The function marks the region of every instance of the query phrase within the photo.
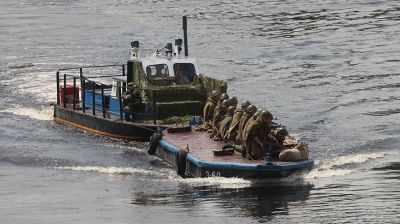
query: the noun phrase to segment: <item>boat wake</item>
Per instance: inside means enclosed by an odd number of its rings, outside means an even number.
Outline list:
[[[242,178],[231,177],[233,178],[219,177],[209,177],[207,178],[185,178],[187,179],[181,178],[177,179],[180,183],[188,185],[193,187],[206,186],[216,186],[219,188],[227,189],[234,188],[242,188],[249,187],[251,186],[253,182],[251,180],[247,180]]]
[[[374,159],[382,158],[388,155],[399,154],[396,152],[376,152],[378,153],[361,154],[349,155],[336,158],[336,159],[319,162],[311,171],[296,172],[288,177],[280,178],[254,179],[246,179],[234,177],[229,178],[223,177],[193,178],[182,178],[175,173],[177,172],[173,169],[166,168],[154,170],[150,169],[129,167],[119,167],[113,166],[109,167],[95,166],[64,166],[54,167],[55,169],[62,170],[67,170],[89,172],[94,172],[107,174],[128,175],[140,175],[158,177],[158,182],[173,181],[193,187],[214,186],[223,189],[236,189],[260,186],[299,186],[312,185],[313,180],[321,178],[325,178],[337,176],[343,176],[352,173],[358,169],[349,169],[353,165],[362,164]]]
[[[348,155],[339,157],[332,160],[328,160],[319,162],[309,173],[305,174],[304,179],[311,179],[324,178],[336,176],[343,176],[351,173],[357,170],[355,169],[350,169],[351,166],[354,165],[366,163],[368,161],[384,157],[388,155],[394,155],[399,153],[397,152],[377,152],[373,153],[361,154]]]
[[[53,120],[53,109],[52,107],[46,108],[41,108],[43,109],[37,108],[27,108],[19,106],[17,106],[15,107],[7,108],[3,110],[0,110],[0,113],[8,113],[20,116],[26,116],[33,119],[40,120]]]
[[[54,167],[54,169],[61,170],[83,171],[84,172],[94,172],[108,174],[129,175],[146,175],[159,177],[166,178],[171,178],[171,176],[176,176],[175,172],[167,170],[168,169],[158,170],[153,170],[140,168],[126,167],[112,167],[92,166],[62,166],[58,167]]]

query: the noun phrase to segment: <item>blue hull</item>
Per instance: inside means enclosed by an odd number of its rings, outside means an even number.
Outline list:
[[[311,169],[314,164],[313,160],[300,161],[296,162],[280,163],[267,164],[262,161],[258,164],[250,163],[222,162],[202,161],[195,157],[196,156],[188,152],[186,159],[186,175],[192,177],[229,177],[252,178],[273,178],[286,177],[296,171]],[[172,165],[177,165],[178,155],[179,148],[176,147],[164,140],[160,140],[156,155]]]

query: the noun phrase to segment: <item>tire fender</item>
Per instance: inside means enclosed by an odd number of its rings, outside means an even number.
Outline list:
[[[159,143],[159,142],[162,138],[162,135],[159,133],[154,133],[150,138],[149,147],[147,151],[148,154],[150,155],[154,155],[158,147]]]
[[[186,167],[186,161],[187,153],[186,151],[181,149],[181,150],[178,151],[176,163],[177,169],[177,174],[181,176],[181,177],[185,177]]]

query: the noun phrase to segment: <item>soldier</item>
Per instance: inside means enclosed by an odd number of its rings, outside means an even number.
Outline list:
[[[243,130],[245,126],[249,119],[250,118],[252,117],[257,110],[257,108],[253,105],[249,105],[244,112],[245,112],[242,116],[240,121],[239,124],[238,131],[236,139],[237,143],[241,144],[245,143],[241,140],[243,139],[242,133],[243,135]]]
[[[232,120],[232,121],[226,135],[226,140],[228,141],[232,141],[235,143],[237,143],[236,138],[238,131],[240,121],[244,112],[250,104],[250,102],[246,100],[244,100],[241,105],[241,108],[237,108],[234,112],[234,114]]]
[[[221,136],[222,140],[226,142],[227,141],[226,137],[227,131],[232,121],[234,110],[235,112],[236,106],[229,106],[227,110],[227,112],[220,124],[219,131],[219,135]]]
[[[214,111],[219,100],[220,96],[217,90],[213,90],[207,100],[207,102],[203,110],[204,122],[204,128],[206,128],[207,129],[212,127],[212,124]]]
[[[246,156],[245,141],[243,141],[243,131],[245,126],[248,121],[253,115],[257,110],[257,108],[253,105],[249,105],[243,113],[238,126],[237,131],[236,139],[235,143],[238,145],[235,145],[235,149],[241,153],[244,158]]]
[[[127,121],[131,121],[131,115],[133,115],[134,107],[140,104],[141,102],[141,97],[140,93],[137,88],[135,84],[131,82],[127,85],[127,89],[122,95],[123,107],[123,111],[125,114],[125,120]]]
[[[213,120],[213,134],[214,140],[218,141],[222,138],[221,134],[219,130],[221,123],[227,111],[229,106],[230,106],[230,101],[229,103],[228,99],[226,99],[222,101],[221,105],[214,115]],[[222,98],[222,95],[221,96]]]
[[[222,103],[223,101],[228,99],[229,98],[228,94],[224,93],[220,95],[219,100],[214,110],[214,114],[213,115],[211,131],[209,132],[213,133],[209,136],[212,138],[216,133],[215,127],[217,122],[219,122],[221,118],[219,114],[221,113],[222,109]],[[217,118],[218,116],[218,120]]]
[[[245,139],[246,147],[246,151],[250,159],[258,159],[265,155],[266,150],[264,146],[264,142],[267,138],[266,134],[270,132],[270,125],[272,125],[272,119],[273,117],[271,113],[265,110],[260,112],[255,121],[251,125],[247,125],[243,132]]]
[[[288,131],[284,128],[280,128],[273,130],[269,133],[267,133],[267,144],[271,144],[271,152],[273,157],[277,157],[284,147],[284,142],[286,138],[287,135],[288,137]]]

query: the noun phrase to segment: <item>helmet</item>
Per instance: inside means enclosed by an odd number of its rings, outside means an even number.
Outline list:
[[[124,106],[123,109],[124,114],[125,113],[129,113],[130,111],[130,107],[128,106]]]
[[[220,100],[225,100],[229,98],[229,97],[227,93],[223,93],[222,95],[221,93]]]
[[[210,95],[211,98],[215,98],[215,97],[219,96],[219,92],[217,90],[213,90]]]
[[[229,100],[227,99],[226,99],[222,101],[221,106],[227,108],[230,104]]]
[[[273,118],[273,116],[270,112],[266,110],[262,110],[260,113],[260,116],[263,118],[271,118],[269,117]]]
[[[231,105],[236,106],[237,106],[238,102],[237,97],[235,96],[231,96],[229,99],[229,100],[231,104]]]
[[[241,107],[243,108],[247,108],[250,104],[250,102],[246,100],[245,100],[241,103]]]
[[[277,130],[276,128],[275,135],[280,137],[283,138],[288,135],[288,131],[284,128],[278,128]]]
[[[228,109],[228,113],[233,114],[236,109],[236,106],[229,106]]]
[[[127,86],[128,90],[129,88],[134,89],[132,88],[137,88],[135,84],[132,82],[128,83]]]
[[[253,105],[249,105],[247,108],[247,112],[250,113],[255,113],[257,110],[256,106]]]

